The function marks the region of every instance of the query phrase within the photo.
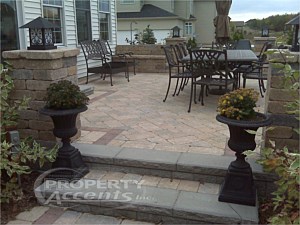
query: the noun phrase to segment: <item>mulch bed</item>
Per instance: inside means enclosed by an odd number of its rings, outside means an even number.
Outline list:
[[[38,203],[35,197],[33,189],[34,189],[34,183],[36,179],[39,175],[39,173],[35,172],[30,173],[32,174],[26,175],[22,175],[21,179],[21,183],[23,190],[23,194],[22,199],[19,200],[15,202],[7,203],[2,203],[1,206],[1,224],[5,224],[9,222],[10,220],[14,220],[17,215],[22,212],[26,210],[29,210],[34,207],[38,205]]]

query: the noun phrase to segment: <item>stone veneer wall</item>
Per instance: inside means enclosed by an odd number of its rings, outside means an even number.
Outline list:
[[[254,37],[254,47],[253,51],[258,53],[260,52],[262,47],[264,44],[264,43],[268,41],[268,42],[272,43],[273,48],[275,48],[276,41],[276,37]]]
[[[164,73],[168,71],[167,64],[164,52],[160,45],[117,45],[116,48],[116,54],[119,54],[128,52],[132,52],[136,62],[136,72],[147,73]],[[130,70],[132,71],[133,69],[131,66]]]
[[[19,50],[3,52],[3,57],[12,65],[14,69],[11,75],[13,79],[15,87],[14,91],[10,94],[10,99],[15,100],[19,100],[23,98],[23,96],[30,97],[29,108],[20,112],[20,119],[18,122],[18,130],[20,133],[20,137],[23,138],[30,136],[37,140],[46,143],[56,141],[56,139],[52,132],[53,124],[50,117],[42,115],[37,111],[45,105],[44,99],[46,92],[46,90],[51,83],[64,79],[69,80],[78,85],[77,70],[77,56],[80,52],[79,49],[69,48],[58,48],[60,49],[39,51],[29,50]],[[80,120],[78,115],[77,123],[77,127],[80,127]],[[80,135],[80,129],[78,129],[79,131],[76,136]]]
[[[287,110],[286,104],[294,101],[299,98],[299,90],[292,92],[291,90],[285,89],[283,85],[284,81],[282,72],[275,68],[270,63],[268,74],[268,91],[266,97],[266,108],[267,113],[272,114],[273,118],[273,123],[271,126],[276,128],[274,130],[270,130],[266,132],[266,145],[270,146],[269,140],[275,141],[275,147],[281,149],[286,146],[292,151],[299,151],[299,135],[292,129],[299,128],[299,122],[294,115],[287,114]],[[270,56],[270,59],[275,59],[280,62],[284,62],[283,57],[285,57],[285,60],[295,69],[299,69],[299,53],[290,53],[286,50],[284,54],[276,53]]]

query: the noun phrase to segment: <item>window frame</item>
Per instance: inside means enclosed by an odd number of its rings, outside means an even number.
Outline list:
[[[66,37],[64,26],[65,23],[64,18],[64,1],[60,0],[55,0],[62,3],[60,4],[49,4],[44,2],[48,0],[43,0],[42,3],[42,14],[43,18],[48,19],[44,17],[44,7],[53,8],[58,8],[60,17],[60,28],[61,38],[61,42],[54,43],[54,45],[59,46],[64,46],[65,42],[65,35]],[[54,29],[54,35],[56,32],[54,27]]]
[[[125,5],[130,5],[135,4],[135,0],[121,0],[120,3],[120,4]],[[128,3],[128,1],[129,1],[129,2]]]
[[[111,41],[112,36],[111,21],[111,9],[110,0],[100,0],[98,1],[99,7],[99,11],[98,9],[99,17],[99,38],[102,39],[101,34],[102,34],[101,27],[101,14],[104,14],[108,16],[107,21],[107,25],[108,23],[107,28],[108,26],[107,34],[108,36],[106,41]],[[108,11],[101,10],[101,2],[103,1],[107,1],[108,3]]]
[[[193,33],[193,23],[191,22],[185,22],[185,35],[192,35]],[[189,31],[191,32],[188,32]]]
[[[77,43],[79,43],[81,41],[85,41],[83,40],[79,40],[78,23],[78,13],[77,15],[78,11],[79,11],[83,12],[88,13],[88,21],[85,22],[88,24],[87,30],[88,28],[88,39],[84,39],[87,40],[92,40],[92,32],[91,15],[91,6],[90,1],[88,1],[89,3],[89,9],[81,8],[77,8],[76,2],[77,0],[74,1],[75,6],[76,18],[76,27]],[[85,0],[80,0],[83,1],[87,1]]]

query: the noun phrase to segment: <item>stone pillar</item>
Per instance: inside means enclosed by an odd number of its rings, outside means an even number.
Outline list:
[[[292,91],[288,89],[284,86],[284,75],[281,71],[270,64],[268,72],[268,84],[265,105],[266,113],[271,114],[274,120],[271,126],[275,128],[274,130],[270,130],[266,132],[266,146],[270,146],[269,140],[276,142],[275,143],[275,147],[281,149],[286,145],[290,151],[299,151],[299,135],[292,129],[299,128],[299,121],[295,117],[295,116],[287,113],[288,109],[286,105],[289,103],[293,102],[297,99],[299,99],[299,89],[297,92],[296,90]],[[277,53],[272,54],[269,60],[276,59],[276,61],[284,63],[283,56],[287,63],[292,66],[292,68],[299,70],[299,53],[293,53],[286,51],[283,54]]]
[[[187,38],[185,37],[180,37],[176,38],[166,38],[166,45],[174,45],[180,43],[187,42]]]
[[[3,52],[3,56],[13,67],[12,77],[15,87],[10,96],[10,99],[15,100],[20,100],[25,96],[30,98],[29,104],[29,108],[20,112],[20,118],[18,122],[18,130],[20,133],[20,137],[23,138],[30,136],[34,139],[45,143],[57,141],[52,132],[53,124],[50,117],[42,115],[37,111],[45,105],[44,98],[46,94],[46,90],[51,83],[64,79],[69,80],[78,85],[77,68],[77,56],[80,52],[79,49],[73,48],[58,48],[60,49],[42,51],[32,50],[16,50]],[[78,119],[78,125],[80,125],[80,119]],[[79,128],[79,131],[76,136],[81,133]]]
[[[254,47],[253,51],[256,52],[258,52],[259,53],[261,49],[264,44],[264,43],[268,41],[268,42],[272,43],[273,48],[275,47],[276,41],[276,37],[254,37]]]

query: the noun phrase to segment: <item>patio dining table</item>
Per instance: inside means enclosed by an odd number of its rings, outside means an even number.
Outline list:
[[[238,68],[244,65],[249,65],[256,61],[258,61],[258,57],[256,55],[252,50],[240,49],[228,49],[227,51],[226,49],[227,55],[227,59],[229,67],[233,69],[234,68]],[[216,94],[218,95],[223,94],[228,90],[218,89],[213,89],[209,91],[212,94]],[[181,59],[181,62],[186,63],[190,61],[190,55],[187,55]],[[240,73],[238,73],[237,82],[239,87],[240,83]],[[225,60],[224,56],[222,54],[219,59],[220,60]]]
[[[231,50],[226,50],[227,52],[227,60],[230,64],[234,63],[237,67],[241,65],[252,63],[253,61],[257,61],[258,59],[255,53],[251,50],[243,50],[245,49],[237,50],[233,49]],[[182,62],[186,62],[190,61],[190,55],[187,55],[181,59]],[[222,58],[219,59],[222,60]]]

